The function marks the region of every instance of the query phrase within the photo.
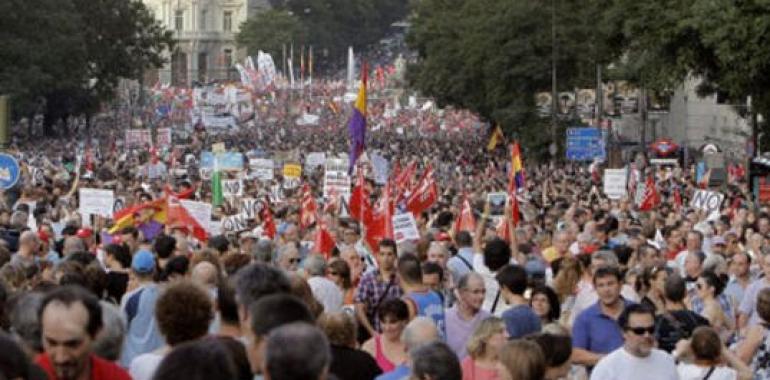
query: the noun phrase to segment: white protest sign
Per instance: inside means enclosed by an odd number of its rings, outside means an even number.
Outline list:
[[[325,164],[326,160],[326,154],[323,152],[310,152],[306,157],[305,162],[305,166],[306,170],[314,170],[317,166],[321,166]]]
[[[200,226],[210,234],[212,234],[210,223],[211,221],[212,205],[208,203],[186,200],[179,200],[180,204],[185,208],[190,216],[197,221]]]
[[[603,191],[608,198],[613,199],[620,199],[626,195],[627,172],[626,169],[604,169],[603,187]]]
[[[503,192],[496,192],[487,194],[487,200],[490,206],[490,216],[500,216],[504,215],[505,207],[508,197],[507,193]]]
[[[389,166],[388,160],[376,153],[371,156],[371,162],[374,173],[375,178],[375,182],[380,185],[384,185],[388,182]]]
[[[126,202],[125,197],[120,196],[122,197],[115,197],[112,210],[113,210],[113,214],[121,210],[126,207]]]
[[[249,160],[249,167],[250,171],[249,176],[253,179],[257,179],[263,181],[271,181],[274,177],[274,163],[272,159],[267,159],[255,158]]]
[[[346,199],[350,198],[351,188],[350,189],[351,179],[348,173],[348,165],[349,161],[345,159],[326,159],[326,168],[324,178],[324,197],[328,198],[335,194]]]
[[[409,240],[419,240],[420,236],[415,219],[411,213],[396,214],[392,218],[393,229],[394,237],[397,243]]]
[[[264,206],[263,202],[259,200],[251,198],[245,198],[241,200],[241,209],[240,207],[241,214],[245,214],[248,219],[255,219],[257,215],[259,215],[262,210]]]
[[[88,215],[90,214],[108,217],[112,215],[114,203],[114,194],[112,190],[107,190],[84,188],[79,189],[79,197],[80,213],[84,215]]]
[[[234,232],[238,232],[244,230],[248,227],[247,219],[246,215],[242,214],[239,214],[226,217],[222,220],[221,229],[223,233]]]
[[[696,190],[694,195],[690,203],[690,206],[696,209],[704,210],[708,213],[719,210],[724,199],[724,194],[714,191],[700,190]]]
[[[236,179],[232,180],[222,180],[223,194],[226,197],[239,197],[243,195],[243,185],[241,179]]]

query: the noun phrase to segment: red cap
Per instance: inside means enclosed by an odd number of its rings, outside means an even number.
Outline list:
[[[46,243],[46,244],[48,243],[50,238],[48,234],[45,231],[39,230],[37,234],[39,239]]]
[[[443,242],[444,241],[451,241],[450,235],[445,232],[441,232],[436,235],[436,240],[439,241]]]
[[[77,231],[76,236],[79,238],[86,239],[91,237],[93,233],[93,231],[89,228],[82,228]]]

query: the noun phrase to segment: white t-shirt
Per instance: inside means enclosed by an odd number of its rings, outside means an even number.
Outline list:
[[[139,355],[132,360],[129,369],[129,374],[133,380],[151,380],[153,377],[159,365],[165,356],[166,355],[152,352]]]
[[[502,316],[502,313],[510,307],[506,304],[501,294],[499,294],[500,290],[499,284],[496,279],[496,274],[490,271],[490,270],[484,263],[484,258],[482,254],[474,254],[473,261],[473,268],[475,272],[482,276],[485,286],[486,292],[484,301],[482,307],[482,309],[498,317]],[[512,257],[510,263],[515,264],[515,261]],[[497,297],[497,302],[495,305],[495,300]],[[492,312],[493,305],[495,310]]]
[[[678,380],[677,368],[673,357],[664,351],[656,349],[652,349],[650,355],[645,358],[640,358],[632,355],[627,352],[623,346],[600,360],[591,374],[590,380],[645,380],[649,379],[664,380]]]
[[[343,303],[343,294],[340,288],[332,281],[326,278],[318,276],[309,278],[308,283],[314,296],[324,307],[324,312],[332,313],[340,311]]]
[[[703,367],[687,363],[680,363],[677,368],[680,380],[701,380],[705,378],[711,367]],[[737,380],[737,371],[731,368],[723,366],[714,367],[714,370],[708,378],[710,380]]]

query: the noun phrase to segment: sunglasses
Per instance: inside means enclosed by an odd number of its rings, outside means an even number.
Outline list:
[[[653,335],[655,331],[655,326],[651,326],[647,327],[640,327],[628,328],[628,330],[632,332],[636,335],[641,336],[647,333],[651,335]]]
[[[290,258],[289,261],[290,264],[297,264],[301,262],[301,259],[299,258]]]

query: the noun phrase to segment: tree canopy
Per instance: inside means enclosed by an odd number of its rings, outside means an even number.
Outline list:
[[[161,66],[164,62],[163,53],[173,48],[172,34],[161,26],[139,0],[9,0],[0,3],[0,11],[7,20],[0,24],[0,38],[5,43],[0,52],[0,93],[11,95],[15,116],[28,115],[39,107],[40,100],[46,99],[48,121],[71,114],[94,112],[100,103],[111,99],[121,78],[138,79],[145,69]]]
[[[387,34],[392,23],[404,19],[408,11],[408,0],[276,0],[271,2],[274,9],[255,16],[245,22],[238,37],[238,44],[247,48],[250,54],[255,54],[257,50],[280,52],[283,44],[294,44],[295,49],[302,45],[314,47],[316,66],[322,69],[343,65],[348,45],[360,50],[377,42]]]

